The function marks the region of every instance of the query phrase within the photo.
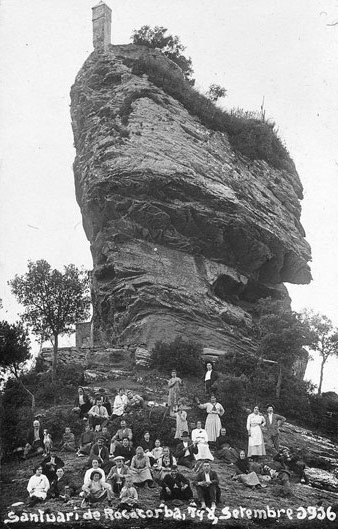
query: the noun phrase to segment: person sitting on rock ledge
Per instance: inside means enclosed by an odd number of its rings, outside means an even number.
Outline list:
[[[103,406],[103,401],[102,397],[98,397],[94,406],[92,406],[88,412],[89,422],[90,425],[93,429],[97,424],[102,425],[106,425],[108,421],[109,417],[107,410],[105,406]]]

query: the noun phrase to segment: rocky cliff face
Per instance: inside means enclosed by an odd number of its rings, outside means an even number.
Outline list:
[[[79,73],[71,92],[72,101],[71,110],[76,152],[74,167],[77,200],[82,212],[84,229],[91,244],[93,264],[94,343],[105,345],[146,344],[149,348],[159,339],[170,341],[179,334],[201,342],[205,346],[228,351],[251,349],[252,344],[250,336],[251,317],[248,311],[259,298],[269,296],[289,299],[283,282],[308,283],[311,279],[309,268],[310,252],[300,220],[302,187],[297,174],[275,169],[261,161],[251,161],[233,151],[225,134],[207,129],[176,100],[148,81],[147,75],[133,75],[132,68],[142,57],[149,56],[167,69],[177,71],[177,67],[157,51],[133,45],[110,46],[106,53],[91,55]]]

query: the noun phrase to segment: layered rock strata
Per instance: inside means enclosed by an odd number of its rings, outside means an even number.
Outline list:
[[[275,169],[261,161],[250,161],[232,150],[226,134],[209,130],[178,101],[150,82],[146,75],[133,75],[133,68],[140,59],[149,56],[163,68],[177,73],[178,67],[157,51],[134,45],[110,46],[105,53],[92,53],[79,73],[71,92],[71,110],[76,152],[74,167],[77,200],[81,209],[84,228],[91,245],[93,265],[94,344],[145,345],[149,348],[158,340],[173,340],[178,334],[201,342],[203,346],[229,351],[246,352],[252,348],[250,310],[259,298],[270,296],[289,299],[283,282],[308,283],[311,279],[309,268],[310,249],[300,222],[302,187],[297,174]]]

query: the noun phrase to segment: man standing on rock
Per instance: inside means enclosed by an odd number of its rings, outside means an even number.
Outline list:
[[[271,440],[276,451],[279,452],[279,429],[282,424],[286,421],[285,417],[274,413],[274,405],[267,405],[267,413],[265,417],[266,423],[266,431],[268,440]]]

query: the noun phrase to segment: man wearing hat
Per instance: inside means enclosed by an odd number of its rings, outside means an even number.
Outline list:
[[[266,427],[266,433],[268,438],[272,443],[276,451],[279,452],[279,429],[282,424],[286,421],[285,417],[278,414],[274,413],[274,406],[270,404],[267,407],[267,414],[265,415]]]
[[[186,430],[182,434],[182,440],[177,446],[176,451],[176,455],[178,464],[184,466],[188,468],[192,468],[194,466],[195,462],[194,454],[198,453],[197,443],[191,442],[193,441],[189,438],[189,434]]]
[[[124,463],[124,456],[117,456],[113,460],[115,464],[110,470],[107,476],[107,481],[111,486],[113,491],[116,495],[120,495],[121,490],[124,485],[126,475],[128,475],[129,471],[128,467]]]
[[[183,474],[179,473],[176,465],[173,465],[171,469],[170,473],[166,474],[163,479],[161,483],[162,489],[159,497],[163,500],[175,500],[187,501],[193,498],[193,493],[189,481]]]

